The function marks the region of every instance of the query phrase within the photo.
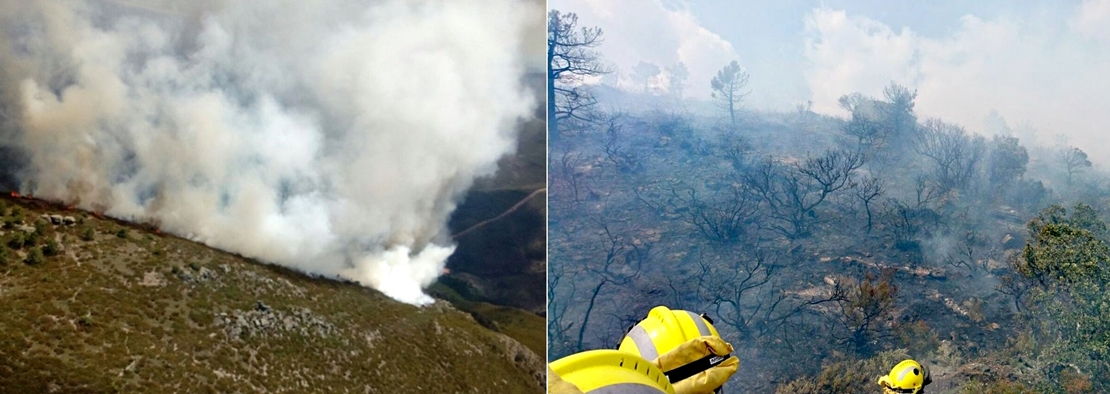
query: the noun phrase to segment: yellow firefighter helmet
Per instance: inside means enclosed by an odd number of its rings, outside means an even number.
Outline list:
[[[618,349],[640,355],[649,360],[654,360],[663,354],[694,338],[705,336],[720,337],[718,332],[707,317],[683,310],[672,310],[664,306],[657,306],[649,311],[648,316],[633,327],[621,341]]]
[[[739,369],[739,360],[731,355],[733,347],[722,339],[709,317],[684,310],[672,310],[664,306],[658,306],[650,310],[646,318],[631,328],[619,344],[618,350],[631,353],[651,361],[662,370],[678,394],[699,394],[715,392]]]
[[[925,385],[931,384],[931,378],[927,369],[915,360],[908,359],[900,362],[886,375],[880,377],[878,384],[891,391],[899,393],[921,393]]]

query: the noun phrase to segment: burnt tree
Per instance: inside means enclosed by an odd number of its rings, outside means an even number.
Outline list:
[[[742,181],[761,199],[773,221],[769,224],[770,228],[791,239],[805,238],[811,234],[811,227],[819,219],[816,210],[832,194],[850,186],[851,174],[864,164],[862,153],[830,149],[820,156],[807,158],[803,162],[792,165],[785,165],[769,157],[750,171],[740,175]]]
[[[915,151],[929,159],[933,165],[934,178],[943,191],[948,191],[954,189],[965,189],[972,179],[985,152],[985,139],[980,136],[969,136],[961,126],[947,123],[937,119],[930,119],[923,124],[918,132],[914,147]]]
[[[548,14],[547,57],[548,69],[547,90],[549,134],[556,139],[559,135],[559,122],[567,119],[592,120],[586,113],[597,101],[581,84],[583,78],[601,75],[610,72],[599,60],[599,55],[594,49],[602,43],[602,30],[597,27],[577,27],[578,17],[573,13],[562,13],[557,10],[551,10]]]
[[[726,186],[726,192],[707,198],[701,197],[695,189],[689,188],[683,193],[678,192],[675,188],[670,189],[672,197],[669,201],[672,207],[681,214],[684,221],[698,229],[699,233],[708,240],[714,243],[725,245],[733,244],[739,242],[755,225],[759,208],[758,201],[743,185],[738,184]]]

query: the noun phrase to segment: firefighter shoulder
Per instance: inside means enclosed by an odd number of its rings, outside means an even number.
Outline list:
[[[882,387],[884,394],[905,393],[919,394],[923,393],[924,387],[932,382],[928,369],[923,366],[919,363],[913,360],[908,359],[900,362],[886,375],[879,377],[878,384]]]
[[[646,318],[631,328],[622,340],[617,350],[595,350],[574,354],[550,363],[548,393],[582,393],[645,394],[705,394],[718,392],[723,385],[738,369],[740,361],[731,356],[732,346],[723,340],[708,318],[691,312],[659,306],[651,310]]]

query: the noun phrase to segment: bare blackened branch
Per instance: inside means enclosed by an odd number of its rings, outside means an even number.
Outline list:
[[[724,245],[738,243],[754,226],[757,219],[758,203],[754,196],[741,185],[731,185],[724,196],[708,200],[700,197],[695,189],[689,188],[684,195],[672,188],[672,200],[680,204],[684,209],[678,209],[684,221],[696,227],[703,236],[712,242]]]
[[[884,192],[884,184],[879,178],[871,177],[867,177],[855,187],[855,196],[863,203],[867,217],[866,233],[870,234],[873,227],[873,207],[877,198],[881,197]]]
[[[585,121],[594,120],[587,112],[598,101],[581,86],[583,78],[605,74],[612,71],[600,63],[599,54],[593,49],[602,43],[602,30],[597,27],[577,27],[578,17],[573,13],[562,13],[556,9],[549,12],[547,53],[548,69],[548,111],[550,132],[554,136],[558,136],[558,125],[561,120],[574,119]]]
[[[863,164],[863,157],[861,153],[838,150],[830,150],[820,156],[807,158],[803,163],[787,166],[777,163],[774,159],[769,157],[752,169],[741,175],[741,179],[766,205],[772,218],[777,219],[778,223],[771,223],[771,228],[792,239],[802,238],[810,235],[810,228],[817,219],[816,210],[831,194],[850,186],[851,174]]]
[[[985,139],[980,136],[969,136],[962,127],[944,122],[937,119],[930,119],[923,124],[916,136],[915,151],[931,160],[934,165],[934,176],[943,191],[966,188],[975,174],[980,162],[985,155],[986,146]]]

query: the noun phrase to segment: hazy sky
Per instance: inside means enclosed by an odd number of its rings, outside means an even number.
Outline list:
[[[664,67],[682,60],[691,71],[686,95],[708,98],[710,80],[717,70],[735,58],[750,72],[752,93],[746,104],[749,108],[786,109],[811,99],[816,112],[844,115],[835,103],[839,96],[856,91],[875,96],[892,80],[919,90],[917,110],[922,117],[934,116],[960,123],[971,131],[982,132],[985,116],[994,108],[1011,126],[1024,125],[1036,128],[1041,142],[1054,142],[1057,135],[1066,135],[1070,143],[1089,151],[1097,162],[1110,153],[1102,138],[1110,123],[1110,0],[1008,2],[996,0],[974,2],[946,0],[925,2],[851,1],[798,1],[590,0],[549,0],[549,8],[579,14],[581,26],[601,26],[605,32],[604,56],[624,79],[641,60]]]

